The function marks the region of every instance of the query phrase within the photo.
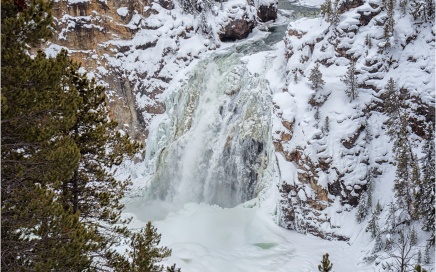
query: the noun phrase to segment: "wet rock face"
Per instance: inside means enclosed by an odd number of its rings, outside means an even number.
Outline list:
[[[270,4],[269,6],[261,5],[258,9],[257,14],[259,21],[264,22],[271,21],[275,21],[277,18],[277,5],[275,4]]]
[[[233,41],[241,39],[245,39],[251,32],[254,27],[254,20],[244,18],[242,19],[235,19],[226,24],[219,35],[220,40],[224,42],[227,41]]]

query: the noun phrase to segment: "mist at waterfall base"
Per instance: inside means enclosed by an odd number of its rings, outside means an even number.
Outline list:
[[[278,198],[276,166],[270,133],[271,95],[284,87],[284,74],[283,43],[267,38],[268,33],[255,30],[246,41],[226,44],[218,52],[209,54],[191,65],[187,69],[166,92],[167,113],[156,119],[150,128],[145,164],[136,164],[133,175],[134,193],[126,201],[126,208],[123,216],[134,218],[128,227],[135,230],[144,227],[147,221],[152,221],[162,235],[161,246],[172,248],[172,256],[164,261],[165,266],[175,264],[185,272],[209,272],[316,271],[324,253],[329,253],[335,271],[372,271],[356,265],[359,261],[358,245],[351,246],[344,242],[327,241],[313,236],[300,234],[280,227],[275,221],[277,217],[276,207]]]

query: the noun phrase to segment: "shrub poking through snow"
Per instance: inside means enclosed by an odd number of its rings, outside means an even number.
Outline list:
[[[321,272],[327,272],[332,271],[332,267],[333,265],[328,258],[329,256],[329,254],[327,252],[324,256],[323,254],[323,258],[320,265],[318,265],[318,270]]]

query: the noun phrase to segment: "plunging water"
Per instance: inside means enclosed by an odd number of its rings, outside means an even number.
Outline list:
[[[251,74],[242,60],[243,54],[232,51],[219,54],[215,54],[199,63],[190,75],[188,80],[181,89],[173,92],[167,101],[167,115],[154,132],[151,133],[148,148],[147,157],[150,161],[150,170],[153,174],[147,193],[149,197],[153,197],[179,204],[190,202],[205,202],[209,204],[217,204],[223,207],[230,207],[253,198],[260,189],[259,182],[263,177],[268,166],[271,149],[269,144],[270,134],[269,123],[270,117],[271,91],[263,74]],[[245,45],[249,51],[251,45]]]

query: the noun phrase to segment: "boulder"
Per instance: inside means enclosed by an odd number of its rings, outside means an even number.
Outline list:
[[[172,10],[174,8],[174,4],[172,0],[159,0],[159,4],[164,8],[168,10]]]
[[[220,34],[219,32],[219,37],[221,41],[225,42],[226,41],[233,41],[241,39],[245,39],[247,37],[254,27],[254,20],[251,20],[247,18],[242,18],[244,19],[232,19],[222,28]]]
[[[277,5],[274,3],[269,4],[271,5],[260,5],[257,11],[257,15],[258,19],[260,22],[275,21],[277,18]]]

